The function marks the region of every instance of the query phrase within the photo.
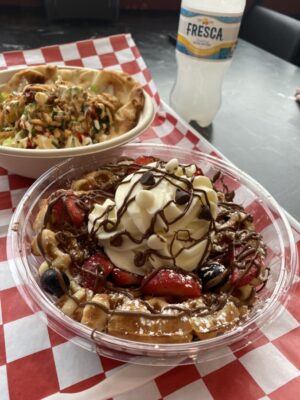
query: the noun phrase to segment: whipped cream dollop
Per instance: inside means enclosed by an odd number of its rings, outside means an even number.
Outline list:
[[[196,174],[196,168],[194,164],[186,166],[180,165],[177,159],[173,159],[166,163],[161,161],[151,163],[142,167],[124,178],[117,188],[114,200],[106,199],[103,204],[95,204],[94,208],[90,214],[88,228],[90,233],[96,235],[99,242],[114,265],[124,270],[141,275],[160,267],[177,267],[187,271],[193,271],[207,255],[214,232],[214,221],[217,211],[217,195],[208,177]]]

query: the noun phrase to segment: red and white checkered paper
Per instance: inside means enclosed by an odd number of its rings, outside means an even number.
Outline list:
[[[14,175],[0,168],[0,400],[37,400],[57,392],[78,392],[99,382],[119,368],[123,363],[88,352],[61,337],[46,326],[37,314],[33,314],[21,297],[13,281],[7,260],[6,249],[6,240],[7,228],[14,209],[33,180]],[[146,400],[204,400],[208,399],[223,400],[282,399],[291,400],[299,398],[300,388],[300,280],[298,275],[292,300],[276,322],[262,330],[262,336],[258,341],[237,353],[229,351],[225,357],[204,364],[176,367],[147,384],[131,392],[115,397],[115,399]],[[192,149],[196,148],[213,155],[223,158],[220,153],[194,131],[160,100],[155,84],[131,36],[129,34],[31,50],[17,51],[0,54],[0,69],[23,65],[32,65],[46,63],[123,70],[142,83],[147,92],[153,97],[158,109],[157,115],[151,127],[141,136],[140,140],[174,145]],[[300,229],[295,222],[293,229],[298,248],[300,252]]]

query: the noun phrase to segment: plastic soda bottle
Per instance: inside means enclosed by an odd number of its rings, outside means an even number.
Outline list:
[[[221,104],[222,81],[225,73],[231,63],[234,50],[236,46],[238,34],[246,0],[182,0],[176,48],[177,70],[177,78],[170,97],[171,106],[187,121],[194,120],[203,127],[210,125]]]

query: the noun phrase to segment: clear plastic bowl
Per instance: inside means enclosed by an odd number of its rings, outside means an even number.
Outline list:
[[[39,314],[52,329],[64,337],[89,350],[111,358],[141,364],[166,365],[187,364],[215,359],[239,350],[260,337],[260,328],[269,324],[277,317],[290,296],[290,289],[294,278],[297,262],[297,253],[291,229],[283,212],[271,195],[257,182],[235,167],[223,161],[199,152],[168,146],[152,144],[130,144],[98,156],[92,156],[84,163],[78,158],[68,160],[51,169],[39,178],[29,189],[17,207],[10,225],[7,248],[10,261],[13,265],[12,271],[19,290],[25,300],[34,312],[43,311]],[[134,158],[140,155],[153,155],[162,159],[178,158],[181,163],[197,163],[210,178],[220,170],[225,177],[228,189],[236,189],[236,201],[252,213],[257,230],[261,233],[269,250],[266,262],[271,269],[271,274],[264,289],[259,294],[259,299],[252,311],[249,319],[240,326],[220,336],[210,339],[181,344],[153,344],[136,342],[122,339],[100,332],[91,337],[92,330],[64,315],[55,305],[51,297],[42,290],[39,283],[38,268],[42,260],[31,253],[31,241],[34,234],[32,225],[39,207],[39,202],[53,191],[64,186],[73,179],[106,163],[113,161],[124,155]]]

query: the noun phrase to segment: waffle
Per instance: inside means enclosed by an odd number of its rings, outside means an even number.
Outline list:
[[[141,168],[137,160],[120,159],[118,163],[107,165],[96,171],[92,171],[72,182],[69,187],[55,192],[42,202],[34,224],[37,234],[32,243],[33,254],[44,256],[44,260],[39,269],[42,288],[50,293],[63,313],[91,329],[124,339],[150,343],[185,343],[213,338],[240,325],[248,316],[257,297],[256,293],[265,283],[268,273],[264,260],[266,253],[261,236],[255,231],[252,217],[240,206],[233,202],[233,195],[225,185],[221,191],[214,188],[219,177],[211,182],[192,166],[179,166],[153,159]],[[195,236],[190,229],[176,228],[168,249],[173,251],[172,258],[166,251],[166,239],[156,233],[155,239],[160,238],[165,247],[153,239],[153,232],[146,230],[141,239],[132,239],[126,234],[110,235],[117,223],[110,221],[115,192],[128,178],[136,175],[149,186],[149,170],[156,172],[155,180],[164,179],[176,182],[176,201],[182,211],[189,200],[182,198],[185,194],[183,175],[190,178],[188,185],[192,186],[196,176],[201,176],[197,181],[208,186],[198,195],[201,211],[197,218],[203,220],[201,236]],[[95,234],[99,229],[101,217],[106,225],[111,247],[119,249],[131,239],[139,245],[147,240],[151,247],[142,253],[136,250],[134,273],[118,268],[109,257],[109,250],[99,243]],[[184,262],[183,267],[179,266],[182,252],[193,254],[196,248],[203,248],[196,269],[190,271],[190,263]],[[174,210],[168,211],[156,213],[166,225],[168,221],[167,216],[172,214],[172,224],[177,226],[179,218]],[[101,211],[107,202],[110,208],[96,219],[96,223],[91,223],[91,214],[98,207]],[[149,223],[154,231],[161,221],[157,218]],[[181,249],[176,240],[184,244]],[[54,280],[59,287],[52,287]],[[161,175],[161,170],[166,171],[166,175]],[[163,259],[163,265],[158,264]]]

